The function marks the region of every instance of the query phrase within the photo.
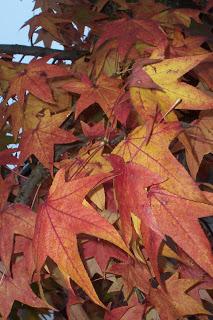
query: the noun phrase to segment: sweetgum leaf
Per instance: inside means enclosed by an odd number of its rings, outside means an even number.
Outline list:
[[[138,127],[131,132],[126,139],[119,144],[113,151],[113,153],[121,156],[125,162],[131,162],[142,165],[162,178],[160,185],[168,191],[174,194],[182,196],[184,198],[200,202],[208,202],[205,197],[180,163],[175,158],[169,150],[169,145],[178,134],[180,131],[180,125],[177,123],[161,123],[156,125],[151,136],[149,143],[146,145],[146,130],[145,126]]]
[[[22,72],[21,72],[15,77],[11,81],[8,93],[7,92],[6,100],[16,95],[18,96],[19,101],[23,106],[26,91],[28,91],[40,99],[46,102],[55,104],[55,102],[53,98],[51,90],[47,81],[48,79],[70,75],[70,72],[64,68],[60,66],[55,65],[47,64],[47,61],[53,57],[48,56],[43,58],[36,60],[31,61]]]
[[[176,102],[179,101],[175,108],[178,109],[183,109],[200,110],[211,109],[213,105],[213,98],[202,91],[186,83],[179,80],[183,75],[203,61],[211,56],[211,53],[201,55],[178,57],[179,58],[165,59],[158,63],[156,63],[143,67],[143,69],[156,85],[160,86],[161,90],[155,90],[134,87],[130,88],[131,99],[134,106],[144,120],[144,114],[154,116],[156,111],[155,107],[156,105],[160,106],[163,115],[167,113]],[[154,103],[154,109],[152,108]]]
[[[64,170],[60,169],[56,175],[50,189],[48,198],[42,206],[38,214],[36,224],[34,238],[34,249],[36,260],[37,270],[40,270],[48,256],[56,262],[61,271],[69,275],[90,297],[97,304],[103,306],[98,297],[85,270],[78,251],[76,235],[84,233],[109,241],[127,252],[128,250],[118,232],[103,218],[91,207],[87,208],[82,204],[84,198],[91,189],[110,178],[110,174],[102,174],[95,176],[86,177],[65,182],[64,177]]]
[[[75,117],[77,118],[81,112],[82,112],[91,105],[97,102],[109,118],[113,115],[114,111],[113,108],[115,103],[118,102],[118,98],[125,92],[119,88],[122,83],[120,79],[110,78],[102,74],[98,79],[94,85],[86,75],[82,76],[81,81],[72,79],[61,87],[70,92],[77,93],[81,95],[76,104],[76,108]]]
[[[49,110],[45,110],[44,117],[41,118],[39,123],[35,129],[30,129],[25,131],[22,136],[20,143],[20,148],[21,154],[19,159],[21,163],[27,159],[32,154],[36,156],[41,163],[52,171],[53,165],[54,148],[54,144],[71,143],[78,140],[71,132],[63,130],[59,127],[67,117],[67,112],[60,113],[56,115],[51,116]]]
[[[96,48],[98,48],[107,41],[117,39],[118,45],[118,53],[123,59],[127,53],[136,42],[139,41],[144,42],[153,46],[157,46],[161,48],[162,52],[164,51],[167,45],[167,39],[163,31],[159,27],[159,25],[155,21],[143,19],[137,19],[124,18],[109,22],[104,25],[102,34],[96,44]]]

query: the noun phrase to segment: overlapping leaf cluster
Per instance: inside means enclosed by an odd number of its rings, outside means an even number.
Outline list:
[[[1,104],[0,113],[1,141],[0,162],[1,168],[0,191],[0,273],[0,313],[3,318],[36,319],[52,310],[62,319],[65,312],[68,319],[136,319],[182,319],[193,315],[201,319],[207,319],[212,310],[213,266],[210,225],[206,223],[213,214],[210,164],[213,141],[212,120],[212,37],[196,32],[210,15],[211,1],[202,8],[196,0],[197,9],[185,8],[172,9],[152,0],[124,1],[90,0],[35,0],[35,10],[41,10],[23,25],[29,25],[29,36],[34,45],[42,40],[46,47],[51,47],[53,41],[60,43],[67,52],[78,51],[79,55],[70,64],[61,60],[57,54],[34,59],[27,64],[14,61],[14,57],[5,52],[0,58],[0,84]],[[10,149],[11,144],[17,144],[16,149]]]

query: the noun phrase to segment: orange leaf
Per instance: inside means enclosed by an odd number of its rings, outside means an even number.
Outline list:
[[[167,294],[160,288],[155,289],[151,288],[148,298],[152,305],[156,308],[159,313],[161,320],[167,320],[169,319],[174,320],[179,319],[180,317],[198,314],[209,314],[207,310],[206,310],[198,303],[191,297],[186,293],[191,287],[195,286],[198,281],[193,279],[179,279],[178,273],[177,272],[166,281]]]
[[[66,76],[70,75],[70,72],[64,68],[60,66],[55,65],[47,64],[47,61],[53,56],[49,56],[36,60],[31,61],[26,67],[25,70],[21,71],[17,76],[12,79],[10,85],[9,90],[7,94],[6,99],[7,100],[12,97],[17,95],[20,103],[23,105],[26,91],[28,91],[40,99],[46,102],[55,104],[55,102],[53,98],[52,93],[47,80],[51,78]]]
[[[80,286],[81,286],[94,302],[103,306],[98,297],[85,270],[79,255],[76,236],[82,233],[95,236],[111,242],[127,252],[129,252],[120,236],[114,228],[92,208],[86,208],[82,203],[85,196],[90,190],[110,177],[108,174],[104,174],[77,179],[66,182],[64,180],[64,170],[60,169],[56,175],[50,190],[49,195],[38,214],[34,238],[34,247],[36,259],[37,270],[40,270],[47,256],[53,259],[57,264],[61,271],[67,274]]]
[[[121,156],[124,160],[126,162],[130,161],[134,163],[143,165],[145,167],[162,178],[160,186],[172,193],[194,201],[204,202],[208,202],[205,197],[180,163],[177,161],[168,148],[170,144],[180,131],[179,123],[171,123],[169,124],[161,123],[154,128],[148,146],[146,143],[146,128],[143,126],[138,127],[123,141],[113,150],[113,153]]]
[[[82,76],[81,81],[73,79],[61,87],[64,89],[71,92],[76,93],[81,95],[76,104],[75,118],[77,118],[81,112],[82,112],[91,105],[97,102],[109,118],[114,114],[113,108],[115,103],[118,102],[118,98],[125,92],[119,88],[122,83],[120,79],[110,78],[102,74],[98,79],[95,86],[86,75]]]
[[[21,163],[25,160],[31,155],[34,154],[43,165],[48,168],[52,171],[53,165],[54,144],[72,143],[78,139],[70,132],[59,128],[66,118],[67,112],[60,113],[51,117],[49,110],[46,110],[44,115],[35,129],[27,130],[23,133],[20,143],[20,152],[21,150],[20,161]]]

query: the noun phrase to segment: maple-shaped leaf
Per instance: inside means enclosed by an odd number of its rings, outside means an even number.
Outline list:
[[[134,295],[133,295],[128,303],[128,306],[124,306],[116,308],[111,309],[113,310],[107,311],[106,312],[104,318],[104,320],[130,320],[132,319],[137,320],[141,320],[142,317],[144,313],[145,308],[145,304],[143,304],[143,305],[139,303],[137,297]]]
[[[204,54],[202,55],[180,57],[171,59],[166,59],[161,62],[152,64],[142,68],[144,70],[156,85],[160,86],[161,90],[153,90],[142,88],[135,88],[137,87],[130,88],[130,91],[132,102],[138,113],[144,117],[144,113],[148,115],[152,115],[156,113],[155,105],[159,105],[164,116],[174,105],[176,109],[196,109],[200,110],[205,109],[211,109],[213,105],[213,99],[202,91],[186,83],[179,80],[178,79],[201,62],[208,58],[212,54]],[[139,79],[142,87],[143,83],[142,79]],[[153,108],[153,103],[154,105],[154,111]]]
[[[97,81],[95,85],[86,75],[82,76],[81,81],[73,79],[61,87],[68,91],[75,93],[80,94],[80,98],[78,100],[76,104],[75,118],[79,117],[79,114],[91,105],[97,102],[109,118],[114,114],[113,108],[116,102],[118,102],[119,97],[125,92],[121,89],[120,89],[122,82],[120,79],[110,78],[102,74]]]
[[[115,258],[121,261],[126,261],[127,257],[127,256],[123,251],[116,247],[104,241],[95,239],[93,239],[88,241],[83,244],[84,256],[87,259],[93,257],[95,258],[98,264],[103,272],[105,271],[107,266],[110,259],[111,258]],[[100,254],[101,251],[101,256]]]
[[[37,15],[35,15],[24,23],[24,25],[20,28],[23,28],[28,25],[30,26],[28,34],[30,40],[31,39],[32,39],[34,33],[37,28],[40,27],[45,30],[50,34],[56,39],[62,43],[60,44],[64,44],[64,40],[59,27],[64,25],[65,24],[69,24],[70,26],[70,30],[74,31],[73,32],[72,36],[79,38],[80,38],[80,35],[78,31],[72,26],[70,17],[67,17],[61,14],[57,14],[52,12],[42,12]]]
[[[202,228],[197,219],[207,216],[213,216],[213,208],[211,205],[188,200],[187,195],[183,197],[175,195],[164,190],[158,186],[152,186],[148,192],[151,206],[151,213],[149,209],[147,214],[154,215],[155,221],[162,233],[171,237],[198,265],[210,275],[213,276],[213,258],[210,244],[206,237]]]
[[[168,149],[170,144],[178,134],[180,131],[179,123],[164,123],[162,122],[154,128],[148,146],[146,143],[146,130],[145,126],[139,126],[130,133],[126,139],[119,143],[117,147],[113,150],[113,154],[121,155],[125,162],[132,162],[138,164],[140,164],[148,169],[162,178],[160,186],[172,193],[195,201],[202,202],[206,201],[205,197],[180,163],[179,163]]]
[[[132,292],[133,288],[138,288],[143,292],[146,294],[148,293],[150,288],[150,284],[149,280],[151,276],[145,264],[139,263],[138,262],[133,260],[134,259],[130,259],[129,261],[122,263],[118,263],[111,266],[107,272],[122,276],[123,282],[124,282],[124,286],[125,296],[129,297],[127,296]]]
[[[114,228],[91,207],[87,208],[82,203],[85,196],[90,190],[99,184],[110,178],[110,174],[104,174],[77,179],[65,183],[64,176],[64,170],[60,169],[56,175],[51,186],[48,197],[38,213],[37,218],[34,239],[34,247],[36,260],[37,270],[40,270],[48,256],[56,262],[61,271],[69,275],[79,286],[83,288],[93,301],[100,305],[102,305],[95,291],[85,270],[79,255],[76,236],[83,233],[91,235],[108,241],[128,252],[128,250],[120,236]]]
[[[184,136],[180,136],[180,141],[184,144],[186,152],[186,158],[189,169],[192,176],[195,179],[201,163],[204,156],[212,152],[213,148],[213,143],[212,136],[213,138],[212,118],[213,114],[212,110],[207,110],[201,112],[198,120],[194,122],[191,127],[186,130]]]
[[[115,193],[118,204],[121,221],[121,226],[122,236],[128,245],[131,240],[132,234],[131,213],[133,213],[140,218],[142,217],[141,213],[143,212],[142,208],[148,204],[147,192],[147,188],[154,184],[162,183],[162,178],[143,166],[132,162],[125,163],[123,159],[118,156],[112,155],[108,157],[113,167],[113,168],[118,174],[114,179],[114,183]],[[150,226],[149,227],[154,229],[155,227],[151,221],[151,220],[148,214],[143,220],[143,222]]]
[[[203,308],[201,304],[200,304],[189,295],[186,293],[191,288],[196,285],[198,281],[194,279],[179,279],[179,275],[180,274],[176,273],[166,280],[166,285],[167,293],[160,288],[155,289],[151,288],[150,292],[148,297],[147,297],[151,304],[156,308],[160,315],[160,319],[165,320],[169,319],[174,320],[181,318],[179,317],[201,314],[209,314],[209,312]]]
[[[10,269],[10,261],[13,249],[14,239],[14,235],[22,235],[28,238],[32,239],[34,231],[35,221],[36,216],[34,212],[30,210],[27,206],[20,204],[15,204],[9,206],[1,212],[0,221],[0,253],[1,259],[8,273]]]
[[[56,144],[71,143],[78,140],[72,133],[59,128],[66,118],[67,112],[60,113],[55,115],[51,116],[49,110],[46,110],[43,117],[41,118],[39,123],[35,129],[27,130],[23,133],[20,143],[20,149],[21,153],[19,159],[21,163],[26,160],[29,156],[34,154],[41,163],[46,167],[52,170],[53,165],[54,145]]]
[[[21,259],[14,264],[12,270],[13,274],[13,278],[7,275],[3,274],[1,281],[0,292],[0,296],[1,302],[0,307],[0,311],[3,320],[7,320],[11,309],[13,304],[16,300],[24,304],[26,304],[32,307],[39,308],[50,308],[50,306],[46,303],[38,298],[31,289],[29,284],[29,280],[24,259]]]
[[[70,75],[69,71],[63,67],[56,65],[47,64],[48,60],[53,57],[49,56],[40,59],[31,61],[28,65],[26,65],[25,69],[22,71],[11,80],[10,85],[5,101],[14,96],[18,97],[20,103],[23,105],[26,91],[28,91],[40,99],[46,102],[55,104],[55,102],[53,98],[52,93],[47,80],[51,78],[61,77]]]
[[[167,39],[164,33],[159,27],[158,23],[154,21],[146,19],[140,19],[122,18],[105,24],[101,35],[99,39],[96,44],[96,48],[100,47],[104,43],[109,40],[117,39],[118,45],[118,51],[120,56],[124,58],[127,53],[136,42],[140,41],[153,46],[161,48],[162,52],[165,50],[167,43]]]

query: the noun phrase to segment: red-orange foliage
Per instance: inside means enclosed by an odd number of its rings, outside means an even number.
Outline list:
[[[47,47],[55,40],[64,46],[64,51],[38,55],[27,64],[14,61],[14,57],[5,49],[0,58],[0,93],[1,97],[0,120],[0,163],[1,167],[0,184],[0,313],[3,319],[35,319],[53,310],[62,319],[146,320],[157,319],[169,320],[182,319],[192,315],[206,320],[212,311],[213,269],[213,259],[210,241],[211,237],[208,225],[202,218],[213,216],[211,174],[213,136],[212,127],[212,54],[210,50],[212,45],[209,36],[195,34],[203,22],[202,17],[209,17],[212,1],[202,8],[199,1],[195,1],[198,9],[183,8],[173,9],[152,0],[112,0],[35,0],[35,9],[40,8],[42,12],[28,20],[25,24],[30,26],[29,34],[30,40],[37,32],[38,36],[36,43],[42,40]],[[72,63],[68,64],[60,57],[64,53],[71,57]],[[8,149],[11,143],[17,145],[15,150]],[[197,27],[190,25],[192,20],[196,21]]]

